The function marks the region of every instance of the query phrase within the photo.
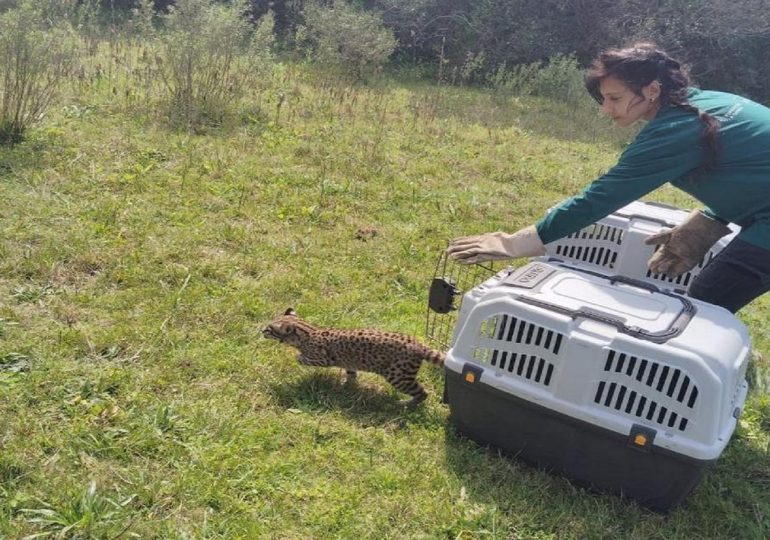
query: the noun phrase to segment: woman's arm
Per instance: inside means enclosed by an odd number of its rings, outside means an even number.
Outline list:
[[[580,194],[564,201],[536,224],[537,232],[543,243],[548,243],[580,230],[627,204],[636,200],[671,180],[685,176],[701,164],[703,153],[698,141],[700,135],[697,116],[677,121],[663,122],[659,125],[649,124],[623,153],[616,165],[605,174],[593,182]]]

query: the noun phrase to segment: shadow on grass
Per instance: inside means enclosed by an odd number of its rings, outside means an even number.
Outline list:
[[[485,508],[491,507],[504,516],[502,522],[521,522],[521,515],[537,516],[535,528],[541,532],[552,532],[560,538],[690,538],[697,537],[722,538],[770,538],[770,447],[765,452],[751,444],[752,437],[745,433],[737,433],[715,465],[707,468],[701,481],[683,502],[666,514],[651,511],[617,495],[599,492],[577,484],[560,475],[539,469],[491,447],[485,447],[458,434],[448,419],[445,434],[447,467],[460,479],[469,503]],[[457,523],[458,530],[483,530],[487,523]]]
[[[379,386],[374,386],[373,379],[375,375],[359,373],[358,381],[350,384],[344,382],[344,376],[339,369],[333,368],[327,370],[318,370],[296,381],[271,384],[271,392],[281,407],[315,412],[330,411],[338,411],[355,422],[366,426],[396,423],[401,426],[418,423],[425,419],[424,404],[412,409],[406,406],[407,396],[395,392],[384,387],[385,383]]]

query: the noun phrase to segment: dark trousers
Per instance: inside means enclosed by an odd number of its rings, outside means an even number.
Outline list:
[[[770,251],[759,247],[739,239],[735,239],[710,262],[691,283],[688,293],[691,297],[724,307],[734,313],[770,289]]]

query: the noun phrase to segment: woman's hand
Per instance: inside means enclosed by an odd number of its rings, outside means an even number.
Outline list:
[[[653,255],[648,262],[649,270],[654,274],[663,274],[669,277],[676,277],[688,271],[702,261],[708,251],[718,239],[731,232],[729,227],[707,216],[699,211],[695,210],[679,225],[673,228],[650,236],[645,239],[645,245],[662,245]]]
[[[540,239],[534,226],[529,226],[513,234],[509,234],[502,232],[487,233],[482,235],[462,237],[452,240],[447,250],[447,254],[458,260],[458,262],[465,264],[477,263],[489,261],[541,255],[545,254],[545,247]]]

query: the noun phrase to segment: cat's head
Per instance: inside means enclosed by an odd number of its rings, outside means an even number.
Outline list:
[[[265,327],[262,332],[266,338],[274,339],[290,345],[297,345],[301,339],[301,335],[303,331],[300,327],[300,321],[294,309],[290,307],[281,315],[276,318]]]

